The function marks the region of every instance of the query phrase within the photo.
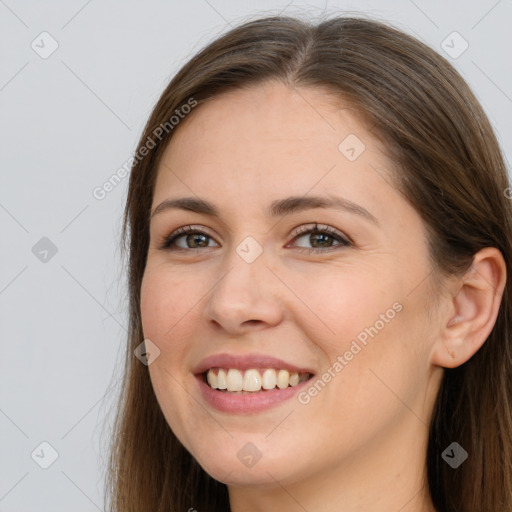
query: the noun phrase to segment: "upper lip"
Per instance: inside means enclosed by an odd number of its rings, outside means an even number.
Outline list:
[[[266,368],[287,369],[285,370],[301,373],[314,373],[312,369],[295,365],[269,355],[261,354],[234,354],[222,353],[207,357],[200,362],[193,370],[193,374],[200,374],[212,368],[218,368],[246,370],[256,368]]]

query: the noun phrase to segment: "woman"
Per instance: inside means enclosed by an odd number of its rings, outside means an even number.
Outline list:
[[[462,78],[444,58],[410,36],[378,22],[353,18],[333,18],[314,24],[287,17],[270,17],[245,23],[212,42],[178,72],[160,98],[141,137],[131,173],[123,233],[129,250],[130,326],[123,393],[113,439],[108,490],[113,511],[366,511],[512,512],[512,375],[510,273],[512,229],[508,178],[500,148],[486,115]]]

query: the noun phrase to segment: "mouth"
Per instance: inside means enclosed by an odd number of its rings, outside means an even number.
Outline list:
[[[192,371],[199,385],[199,390],[206,404],[221,412],[231,414],[243,414],[258,413],[278,406],[289,400],[310,384],[307,382],[315,376],[313,368],[299,366],[267,354],[222,353],[207,357],[195,367]]]
[[[288,371],[290,370],[279,368],[252,368],[244,370],[233,368],[210,368],[201,374],[203,381],[213,390],[229,394],[252,394],[263,393],[277,389],[282,390],[293,387],[312,378],[313,374],[306,372]]]

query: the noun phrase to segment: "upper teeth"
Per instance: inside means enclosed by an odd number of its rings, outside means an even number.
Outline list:
[[[236,369],[223,369],[221,368],[216,370],[212,369],[208,370],[207,375],[208,384],[214,389],[218,389],[230,391],[243,391],[256,392],[262,389],[269,390],[277,387],[281,389],[296,385],[309,377],[307,373],[290,372],[284,369],[277,370],[273,369],[265,369],[262,374],[256,369],[250,369],[243,371]]]

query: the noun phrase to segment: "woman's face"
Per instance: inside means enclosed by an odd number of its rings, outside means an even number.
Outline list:
[[[423,221],[391,183],[390,170],[394,164],[384,156],[385,148],[349,108],[339,110],[324,91],[317,89],[291,89],[280,84],[271,83],[224,94],[201,105],[178,127],[160,166],[154,192],[153,211],[165,201],[188,198],[209,203],[215,214],[190,207],[160,207],[151,219],[148,258],[141,291],[143,335],[157,345],[161,353],[149,366],[150,377],[161,409],[176,436],[212,477],[235,486],[282,485],[288,489],[301,482],[326,482],[328,478],[354,479],[383,476],[382,488],[424,466],[428,419],[443,370],[431,364],[430,353],[435,332],[428,314],[430,268]],[[258,389],[262,384],[272,390],[237,392],[209,388],[203,375],[210,367],[219,387]],[[183,226],[188,229],[166,247],[167,238]],[[305,373],[314,375],[303,382]]]

